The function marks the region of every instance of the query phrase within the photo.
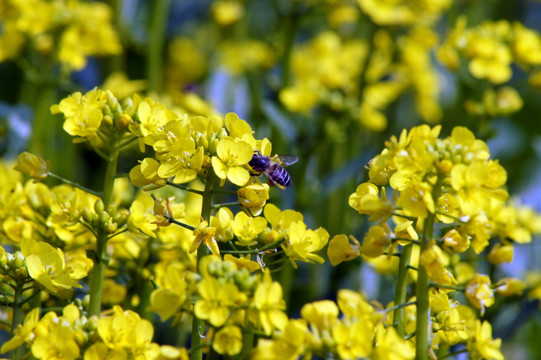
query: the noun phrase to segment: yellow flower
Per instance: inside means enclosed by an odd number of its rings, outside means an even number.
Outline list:
[[[216,332],[213,338],[212,345],[213,349],[219,354],[232,356],[238,354],[242,349],[242,342],[243,338],[242,333],[240,328],[236,326],[225,326]]]
[[[25,316],[23,324],[18,326],[14,331],[14,335],[11,339],[4,343],[0,349],[0,353],[5,353],[18,348],[24,343],[30,341],[32,336],[32,332],[34,328],[38,322],[39,318],[39,308],[34,308]]]
[[[350,243],[346,235],[341,234],[335,236],[329,241],[329,245],[327,249],[327,255],[332,266],[335,266],[343,262],[354,260],[360,256],[360,245],[357,239],[355,239],[351,234],[349,238],[354,243],[352,244]]]
[[[210,222],[210,226],[216,229],[215,232],[215,238],[219,241],[226,242],[234,238],[234,233],[231,225],[233,221],[234,217],[232,212],[229,208],[225,207],[221,207],[215,215],[211,216]]]
[[[271,225],[273,230],[277,232],[277,237],[279,238],[286,234],[288,230],[291,223],[299,221],[303,221],[303,217],[302,213],[289,209],[282,211],[275,205],[269,202],[264,209],[264,215],[265,217]]]
[[[245,245],[250,245],[255,243],[254,239],[261,233],[264,231],[267,225],[267,220],[262,217],[251,217],[247,215],[243,212],[240,212],[235,215],[234,221],[231,223],[231,227],[237,239],[241,241]]]
[[[370,228],[363,239],[362,245],[359,250],[360,253],[368,257],[373,258],[383,255],[385,249],[391,242],[390,231],[386,225],[382,226],[377,225]]]
[[[470,333],[473,335],[468,338],[467,347],[469,354],[472,359],[484,359],[503,360],[504,357],[500,350],[501,343],[501,339],[492,339],[492,327],[488,321],[483,321],[483,323],[479,320],[475,320],[471,326]]]
[[[77,92],[64,99],[57,105],[50,107],[53,114],[63,113],[65,118],[63,127],[66,132],[71,135],[79,138],[74,139],[74,142],[81,142],[93,139],[96,136],[104,116],[102,111],[109,97],[107,92],[95,89],[90,91],[83,95],[79,92]]]
[[[467,283],[466,288],[465,294],[468,299],[474,306],[480,310],[481,315],[483,315],[486,307],[489,307],[494,304],[495,300],[493,291],[491,288],[491,283],[490,278],[486,275],[476,274],[474,278]]]
[[[357,1],[363,12],[367,14],[374,22],[380,25],[408,25],[429,23],[438,19],[442,12],[446,10],[452,3],[450,0],[438,0],[434,1],[429,4],[422,1],[403,1],[385,0],[381,1],[375,0],[357,0]]]
[[[456,229],[451,229],[442,237],[443,243],[444,248],[451,248],[457,252],[463,252],[467,250],[470,246],[470,240],[468,235],[460,232]]]
[[[149,212],[150,211],[145,211],[145,206],[140,200],[135,200],[132,204],[130,208],[130,215],[128,219],[128,227],[131,232],[136,233],[141,232],[155,239],[156,235],[155,231],[158,227],[155,223],[156,217]]]
[[[238,189],[237,192],[238,199],[242,206],[244,210],[249,212],[253,216],[259,216],[263,210],[267,200],[269,199],[269,191],[270,189],[268,184],[263,184],[255,182]]]
[[[111,349],[105,344],[100,342],[92,344],[85,352],[84,355],[84,360],[123,360],[127,358],[127,355],[125,351],[120,349]]]
[[[451,286],[454,286],[458,284],[453,275],[446,267],[449,263],[448,257],[438,245],[437,247],[433,241],[420,255],[420,263],[426,270],[430,279],[438,283]]]
[[[327,300],[323,300],[305,304],[301,309],[301,314],[302,318],[307,320],[310,325],[312,333],[315,334],[314,339],[314,346],[320,349],[333,344],[335,342],[332,335],[332,330],[339,321],[338,317],[339,311],[338,307],[333,301]]]
[[[373,320],[376,313],[374,306],[367,302],[363,295],[361,293],[347,289],[342,289],[338,291],[337,298],[337,302],[338,306],[344,315],[348,319],[356,319]]]
[[[505,262],[509,263],[513,260],[514,250],[514,246],[511,244],[506,244],[502,245],[501,243],[496,243],[487,256],[488,261],[493,264],[497,265],[501,264]]]
[[[356,192],[350,195],[349,200],[349,205],[361,214],[371,215],[370,221],[378,221],[390,217],[393,210],[393,206],[387,198],[385,188],[381,187],[382,193],[380,198],[377,186],[371,183],[366,182],[361,184],[357,187]]]
[[[39,359],[54,360],[74,360],[79,358],[80,350],[76,340],[74,331],[70,326],[71,324],[60,321],[49,321],[43,328],[47,331],[43,333],[38,332],[33,342],[31,349],[34,356]],[[46,321],[46,316],[45,319],[41,321]]]
[[[253,306],[255,310],[256,322],[258,324],[262,327],[266,335],[271,335],[274,329],[283,330],[287,324],[288,318],[284,311],[286,307],[285,302],[282,296],[282,286],[277,282],[272,282],[271,276],[269,271],[265,271],[263,279],[258,285],[254,293]]]
[[[287,109],[294,112],[305,113],[312,109],[317,103],[318,99],[318,92],[312,88],[308,86],[299,85],[292,87],[287,87],[282,89],[279,94],[279,98],[280,102],[284,104]]]
[[[133,185],[139,187],[144,187],[150,184],[154,184],[144,190],[152,190],[163,186],[167,184],[167,179],[163,178],[158,175],[158,170],[160,165],[159,162],[152,158],[146,158],[139,162],[141,163],[130,170],[129,177]]]
[[[86,57],[90,55],[107,55],[120,54],[122,51],[117,35],[111,23],[112,17],[112,13],[111,9],[107,4],[99,3],[82,3],[78,2],[76,6],[69,9],[70,21],[69,25],[62,34],[60,40],[58,57],[60,61],[65,64],[70,68],[76,70],[80,70],[86,66]]]
[[[47,161],[40,157],[33,154],[27,152],[23,152],[18,156],[17,163],[14,169],[23,173],[35,179],[35,182],[40,181],[46,178],[49,174],[50,165],[50,161]]]
[[[332,336],[336,344],[336,350],[341,359],[346,359],[366,358],[372,353],[373,341],[373,326],[372,322],[360,320],[352,323],[348,323],[341,321],[332,328]]]
[[[193,233],[195,237],[189,252],[192,253],[196,251],[203,242],[211,251],[213,255],[220,255],[219,247],[215,237],[216,228],[212,227],[209,227],[208,222],[203,219],[199,224],[194,230]]]
[[[113,308],[113,314],[110,316],[103,317],[98,320],[98,326],[97,330],[100,337],[109,348],[115,350],[125,350],[129,356],[136,356],[142,360],[149,359],[155,359],[158,355],[160,350],[158,345],[151,342],[154,330],[150,321],[141,318],[136,312],[129,310],[124,311],[120,306],[116,305]]]
[[[513,54],[517,62],[524,65],[541,65],[541,36],[537,31],[526,28],[519,22],[513,22],[513,37],[514,35],[512,46]]]
[[[223,25],[229,25],[239,20],[244,14],[244,8],[242,3],[238,1],[224,1],[220,0],[218,1],[214,1],[211,6],[211,12],[213,17],[218,24]],[[234,355],[233,353],[228,355]]]
[[[274,360],[278,359],[289,360],[297,360],[301,354],[309,344],[309,336],[306,322],[302,319],[298,319],[289,321],[282,333],[278,334],[272,339],[267,339],[261,338],[258,342],[251,359],[256,360]]]
[[[243,140],[235,140],[230,137],[223,137],[217,145],[217,156],[212,156],[212,166],[217,176],[222,180],[222,184],[227,179],[236,185],[243,186],[247,183],[250,177],[250,174],[246,166],[253,156],[253,151],[251,146]]]
[[[523,280],[516,278],[505,278],[498,281],[497,286],[497,291],[499,295],[506,296],[522,296],[523,293],[527,286]]]
[[[48,290],[51,293],[66,298],[70,297],[74,287],[83,288],[75,280],[85,277],[87,273],[74,272],[74,270],[70,265],[66,265],[64,254],[60,248],[56,249],[44,242],[39,242],[29,239],[24,239],[21,245],[22,252],[26,257],[26,262],[29,275]]]
[[[203,147],[197,147],[190,135],[190,126],[178,120],[169,122],[163,127],[164,138],[156,137],[152,145],[155,151],[160,154],[161,162],[157,172],[160,177],[165,178],[174,177],[173,183],[186,183],[195,179],[199,170],[203,167],[204,153]]]
[[[500,188],[506,182],[507,178],[506,172],[501,165],[494,161],[482,162],[478,160],[467,165],[463,164],[458,164],[454,166],[451,172],[451,184],[453,188],[457,193],[457,198],[459,201],[462,214],[473,215],[479,213],[483,209],[488,209],[492,198],[504,201],[508,195],[506,191]]]
[[[212,326],[219,327],[223,325],[230,316],[231,312],[246,301],[246,296],[240,292],[235,284],[231,283],[221,283],[215,278],[211,276],[205,276],[197,285],[197,289],[200,297],[195,304],[194,309],[195,315],[200,319],[208,320]]]
[[[165,321],[174,315],[184,303],[186,299],[186,285],[185,274],[180,267],[173,264],[166,268],[166,275],[167,287],[163,286],[153,291],[151,295],[151,304],[148,310],[151,311],[155,311],[160,317],[162,321]]]
[[[297,265],[295,261],[312,262],[324,263],[324,259],[315,253],[322,249],[327,244],[329,237],[329,235],[327,231],[321,227],[315,230],[307,229],[305,223],[300,221],[290,223],[288,234],[288,240],[281,244],[286,254],[290,259],[293,266],[297,269]]]
[[[403,340],[397,333],[394,327],[391,326],[386,328],[381,323],[376,327],[375,338],[375,345],[374,352],[371,358],[378,360],[388,359],[399,360],[413,360],[415,357],[415,348],[412,342]]]

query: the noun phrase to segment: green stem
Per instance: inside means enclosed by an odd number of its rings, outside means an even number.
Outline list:
[[[237,201],[238,202],[229,202],[216,204],[211,207],[214,209],[218,209],[222,207],[236,206],[240,206],[242,205],[241,203]]]
[[[251,352],[253,348],[254,338],[254,327],[253,323],[249,320],[247,315],[246,318],[245,330],[243,334],[243,338],[242,357],[243,360],[247,360],[251,358]]]
[[[407,265],[409,265],[413,245],[410,244],[403,247],[401,252],[398,269],[398,274],[394,300],[395,306],[399,306],[394,310],[393,321],[398,324],[396,329],[398,334],[402,339],[405,335],[405,308],[399,305],[406,303],[407,297],[407,287],[408,269]]]
[[[176,220],[172,218],[169,218],[168,221],[174,224],[185,228],[192,231],[195,230],[195,227],[192,226],[181,222]]]
[[[94,315],[98,316],[101,311],[102,296],[105,267],[106,263],[102,260],[106,258],[106,252],[108,236],[105,234],[97,237],[96,255],[94,267],[92,269],[90,276],[90,299],[88,312],[90,316]],[[106,208],[112,203],[114,184],[118,162],[119,152],[115,145],[112,145],[109,157],[105,175],[103,195],[102,199]]]
[[[162,76],[163,60],[164,56],[163,51],[165,43],[167,21],[169,12],[170,0],[156,0],[150,3],[153,4],[152,10],[150,27],[148,41],[147,74],[149,91],[160,92],[162,87]]]
[[[203,352],[202,336],[205,329],[205,324],[204,320],[197,318],[194,313],[193,318],[192,327],[191,346],[192,352],[190,358],[193,360],[202,360]],[[207,175],[203,194],[201,216],[205,220],[209,223],[212,209],[212,194],[216,178],[211,168],[209,169]],[[197,253],[197,271],[199,274],[199,269],[198,267],[202,258],[208,253],[206,246],[199,246]]]
[[[48,175],[54,178],[59,180],[64,183],[68,184],[72,186],[80,189],[90,194],[100,197],[103,195],[100,193],[87,188],[77,183],[55,174],[56,173],[49,172]]]
[[[104,203],[106,209],[111,204],[113,196],[114,182],[116,176],[118,161],[119,151],[115,144],[111,149],[111,153],[109,155],[106,171],[104,184],[103,197],[102,199]]]
[[[428,353],[430,345],[429,339],[431,331],[431,326],[429,322],[429,286],[430,280],[427,271],[423,265],[419,264],[417,279],[417,286],[416,290],[417,304],[416,333],[416,360],[424,360],[428,359]],[[428,249],[433,233],[435,217],[435,213],[429,213],[423,224],[423,230],[420,242],[420,252],[421,254]],[[432,197],[436,203],[441,191],[441,178],[439,175],[432,191]]]
[[[105,264],[103,260],[106,255],[106,237],[99,237],[97,240],[97,245],[95,262],[90,275],[90,299],[88,311],[90,316],[94,315],[99,316],[101,309],[102,298],[103,288],[103,284],[105,269]]]
[[[11,334],[13,335],[15,331],[18,327],[22,320],[22,305],[21,303],[23,284],[18,284],[15,290],[13,302],[13,311],[11,329]],[[12,359],[17,360],[22,359],[22,352],[23,348],[21,346],[13,351],[13,355]]]
[[[189,192],[201,195],[203,195],[204,192],[199,190],[188,188],[187,186],[179,184],[176,184],[170,181],[167,181],[167,185]]]

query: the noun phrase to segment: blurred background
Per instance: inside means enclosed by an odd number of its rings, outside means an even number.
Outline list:
[[[105,164],[88,147],[72,144],[69,136],[62,131],[62,118],[50,114],[49,107],[74,91],[85,92],[97,86],[124,98],[136,91],[148,95],[184,113],[207,115],[234,112],[250,123],[258,138],[268,137],[273,145],[273,153],[297,155],[299,162],[288,169],[294,185],[284,192],[270,191],[276,204],[302,212],[309,227],[325,227],[331,235],[352,234],[362,240],[368,222],[348,206],[348,197],[367,176],[366,165],[390,137],[419,124],[442,125],[442,135],[448,135],[454,126],[464,125],[489,144],[491,155],[507,169],[509,190],[517,202],[541,211],[541,68],[541,2],[497,0],[378,1],[374,0],[255,0],[221,1],[199,0],[144,0],[76,1],[66,6],[40,13],[38,0],[22,5],[3,0],[0,12],[3,33],[0,38],[0,153],[6,162],[27,149],[50,160],[54,171],[90,188],[100,189]],[[358,261],[336,267],[300,265],[300,270],[283,269],[280,275],[293,316],[308,301],[334,297],[339,287],[364,291],[368,297],[385,303],[393,298],[392,277],[379,276],[370,267]],[[494,337],[504,338],[504,352],[514,359],[541,358],[541,348],[536,344],[541,325],[538,303],[524,300],[511,305],[506,314],[494,314]],[[502,273],[523,277],[540,273],[538,240],[516,249],[514,262],[502,268]],[[121,160],[119,172],[126,173],[143,157],[135,151]]]

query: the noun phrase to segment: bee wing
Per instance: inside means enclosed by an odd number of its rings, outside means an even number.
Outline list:
[[[281,155],[283,156],[278,156],[279,162],[280,160],[281,165],[286,166],[292,165],[296,163],[298,161],[298,157],[291,155]]]

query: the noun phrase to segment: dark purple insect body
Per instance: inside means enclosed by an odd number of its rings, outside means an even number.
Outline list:
[[[264,174],[268,178],[270,183],[281,190],[292,185],[291,177],[287,171],[282,166],[287,166],[295,163],[298,159],[297,157],[289,155],[269,157],[261,154],[260,151],[255,151],[253,157],[248,164],[255,172]]]

